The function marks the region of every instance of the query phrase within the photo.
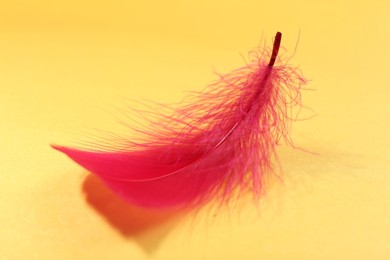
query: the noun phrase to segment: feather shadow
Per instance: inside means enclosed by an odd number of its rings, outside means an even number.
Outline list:
[[[85,195],[86,202],[97,212],[104,217],[105,220],[123,236],[126,238],[133,239],[148,253],[152,253],[157,250],[163,240],[178,223],[181,215],[175,209],[165,210],[156,210],[140,208],[130,204],[123,200],[106,187],[100,179],[93,175],[89,175],[85,178],[82,189]]]

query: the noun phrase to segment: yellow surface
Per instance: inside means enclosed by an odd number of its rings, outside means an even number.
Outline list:
[[[388,1],[254,1],[99,1],[2,1],[0,8],[0,259],[390,259],[390,139],[389,78],[390,43]],[[250,205],[241,207],[229,215],[225,212],[213,215],[207,210],[201,211],[197,217],[145,212],[133,208],[120,201],[81,168],[64,156],[49,148],[49,143],[68,143],[93,128],[114,131],[124,131],[116,122],[117,110],[125,108],[126,98],[171,102],[180,100],[184,90],[199,90],[216,77],[212,73],[212,65],[223,73],[244,64],[239,53],[245,53],[264,39],[270,43],[277,29],[284,33],[283,43],[291,56],[300,33],[298,50],[291,62],[300,66],[315,91],[303,92],[304,104],[314,109],[318,115],[312,119],[295,123],[293,133],[295,144],[320,155],[314,155],[282,146],[279,150],[285,181],[272,184],[258,211]],[[306,111],[301,116],[310,116],[312,112]]]

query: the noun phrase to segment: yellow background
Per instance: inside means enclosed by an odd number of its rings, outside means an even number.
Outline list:
[[[389,5],[386,1],[310,1],[306,0],[288,1],[106,1],[0,1],[0,259],[390,259],[390,156],[389,62],[390,58]],[[316,90],[303,92],[303,103],[316,111],[317,117],[294,124],[292,135],[296,145],[319,154],[315,155],[281,146],[278,150],[283,168],[283,181],[272,184],[257,211],[252,205],[241,206],[231,213],[202,210],[196,217],[143,211],[126,205],[77,165],[49,147],[50,143],[70,143],[94,128],[120,132],[124,130],[116,122],[118,110],[126,108],[126,98],[173,102],[181,99],[184,90],[199,90],[215,78],[212,66],[224,73],[244,63],[239,53],[245,53],[260,43],[270,43],[277,29],[283,33],[283,44],[291,56],[299,37],[298,49],[291,63],[298,65],[311,81],[308,87]],[[313,114],[309,111],[304,111],[302,118]]]

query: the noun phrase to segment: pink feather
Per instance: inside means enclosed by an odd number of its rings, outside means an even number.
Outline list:
[[[174,108],[172,115],[155,114],[149,121],[149,127],[135,130],[142,133],[144,137],[140,142],[128,141],[112,151],[101,151],[95,148],[84,150],[59,146],[52,146],[67,155],[76,162],[99,177],[114,191],[129,202],[145,207],[161,208],[179,206],[192,207],[214,200],[224,203],[229,202],[234,195],[249,191],[257,198],[263,191],[263,184],[267,174],[273,169],[271,161],[275,154],[275,147],[282,137],[290,144],[289,133],[292,109],[296,106],[300,106],[300,89],[306,82],[297,68],[290,67],[285,60],[277,57],[280,46],[281,33],[277,32],[275,39],[273,49],[257,50],[250,53],[250,59],[247,65],[220,77],[219,81],[210,85],[205,91],[193,93],[182,106]],[[276,61],[279,66],[273,66]]]

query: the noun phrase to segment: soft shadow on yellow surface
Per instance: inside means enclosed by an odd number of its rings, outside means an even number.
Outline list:
[[[158,249],[160,243],[173,228],[180,217],[180,212],[177,210],[155,210],[136,207],[121,199],[105,186],[103,182],[93,175],[88,175],[84,180],[82,189],[85,194],[85,198],[89,205],[109,223],[114,228],[119,231],[119,233],[126,237],[135,239],[145,251],[152,253]]]

